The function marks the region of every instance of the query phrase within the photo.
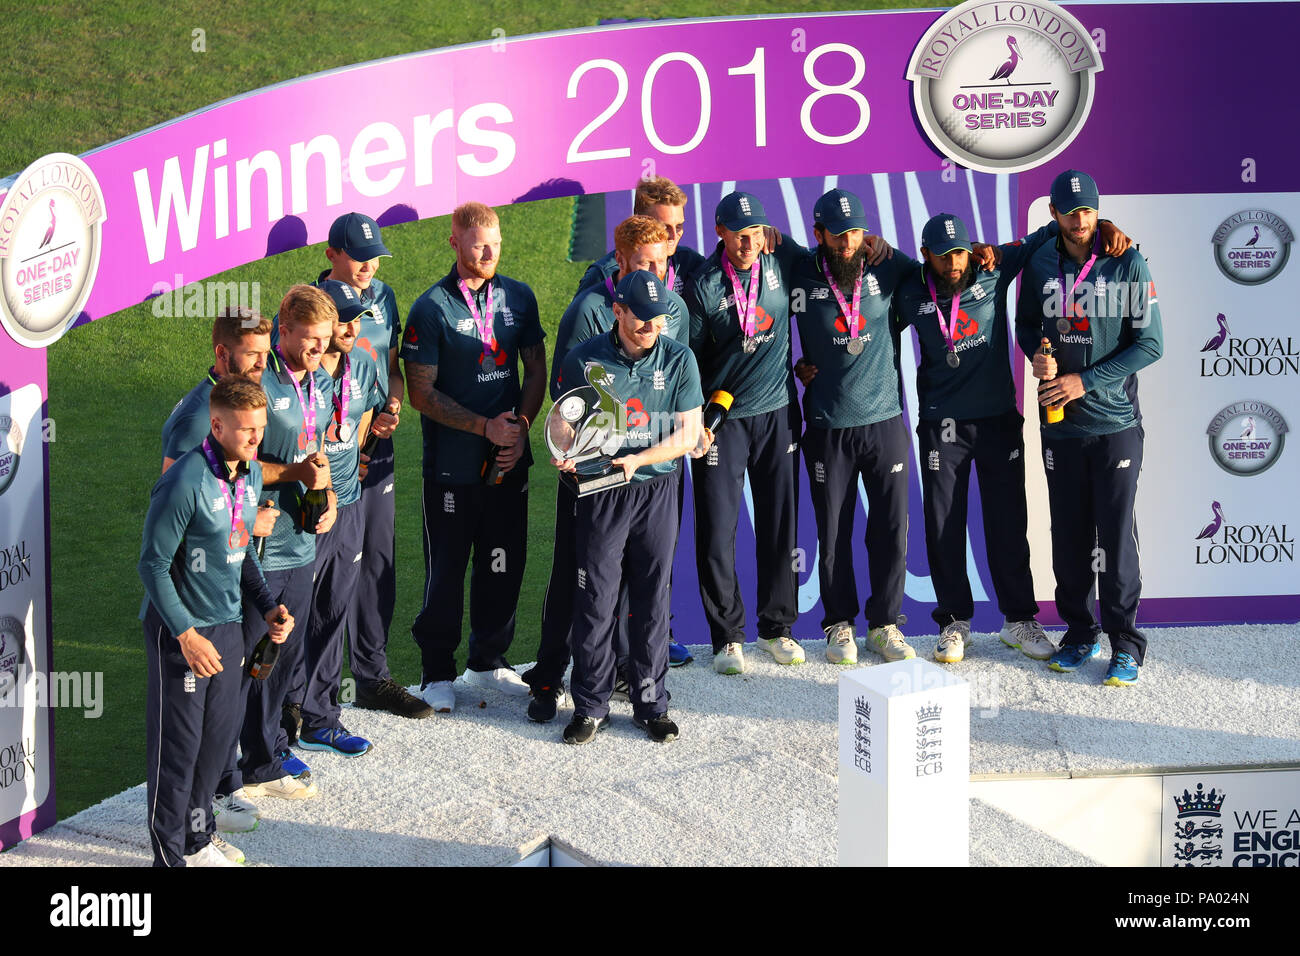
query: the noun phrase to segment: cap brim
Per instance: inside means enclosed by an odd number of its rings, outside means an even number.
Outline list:
[[[868,231],[868,225],[865,218],[854,217],[849,219],[833,223],[827,222],[820,223],[827,232],[837,236],[856,229],[864,231]]]
[[[941,256],[945,255],[955,250],[963,250],[969,252],[973,252],[972,245],[956,240],[947,240],[938,247],[925,246],[932,255]]]
[[[392,257],[392,255],[386,247],[381,243],[377,243],[369,246],[348,248],[343,250],[348,256],[357,261],[362,262],[381,257]]]
[[[1085,209],[1093,211],[1098,211],[1098,206],[1084,203],[1082,204],[1078,204],[1068,209],[1063,209],[1059,206],[1056,206],[1057,212],[1064,215],[1069,215],[1081,209]]]
[[[730,231],[737,232],[755,226],[760,226],[769,227],[770,224],[766,217],[759,217],[751,216],[722,222],[721,225]]]

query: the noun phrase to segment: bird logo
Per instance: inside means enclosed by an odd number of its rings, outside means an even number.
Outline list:
[[[989,78],[990,80],[1005,79],[1010,86],[1011,76],[1015,70],[1021,58],[1016,39],[1014,35],[1009,35],[1006,39],[1006,43],[1011,55],[1008,59],[999,66]]]
[[[1213,538],[1218,532],[1224,520],[1224,516],[1222,510],[1220,502],[1214,500],[1212,504],[1213,520],[1209,523],[1200,531],[1196,537],[1197,540],[1208,539]]]
[[[1258,240],[1260,234],[1259,225],[1254,225],[1254,234],[1245,244],[1246,247],[1254,247]],[[51,206],[54,204],[51,200]],[[47,235],[47,242],[48,240],[48,233]],[[52,231],[53,226],[51,226]]]
[[[53,237],[55,229],[55,200],[51,198],[49,202],[50,216],[50,224],[38,248],[42,249],[49,245]],[[1255,232],[1258,233],[1258,227]]]
[[[1201,349],[1201,352],[1217,351],[1224,343],[1230,333],[1225,315],[1222,313],[1217,314],[1218,331],[1209,337]]]

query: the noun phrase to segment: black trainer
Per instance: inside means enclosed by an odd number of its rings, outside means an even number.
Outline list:
[[[628,680],[626,676],[622,674],[617,674],[615,684],[611,694],[611,699],[626,702],[630,702],[630,688]]]
[[[668,718],[667,714],[661,714],[646,720],[641,719],[634,716],[633,722],[645,730],[650,738],[656,742],[664,743],[674,741],[679,735],[679,729],[675,722]]]
[[[530,692],[531,698],[527,708],[527,714],[530,720],[540,723],[547,723],[556,717],[559,704],[565,697],[565,688],[562,683],[553,686],[533,687]]]
[[[432,716],[435,710],[424,701],[411,694],[403,687],[391,679],[387,678],[373,685],[358,684],[354,703],[358,708],[385,711],[404,718],[420,719]]]
[[[598,732],[604,730],[608,724],[608,717],[598,718],[575,714],[563,733],[563,739],[566,744],[585,744],[594,738]]]
[[[303,721],[301,703],[285,703],[282,707],[282,714],[281,727],[286,731],[289,746],[297,745],[299,738]]]

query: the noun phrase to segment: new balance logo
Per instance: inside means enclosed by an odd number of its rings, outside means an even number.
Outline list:
[[[904,465],[901,461],[893,465],[890,471],[891,474],[897,474],[903,472]]]
[[[282,411],[287,409],[290,404],[290,398],[287,396],[286,396],[273,400],[272,407],[272,411]]]
[[[467,318],[459,321],[456,328],[458,333],[469,333],[474,331],[474,322],[472,318]]]
[[[577,586],[582,589],[586,590],[587,576],[587,572],[582,567],[577,570]]]
[[[1131,463],[1131,459],[1123,459],[1118,462],[1116,469],[1125,469],[1129,468]]]
[[[787,454],[794,453],[798,448],[797,442],[795,443],[791,443],[787,449]]]
[[[1020,449],[1015,449],[1011,451],[1009,456],[1008,461],[1013,461],[1019,459],[1020,455]]]
[[[455,514],[455,494],[449,491],[444,493],[443,500],[443,508],[445,513],[451,514]]]

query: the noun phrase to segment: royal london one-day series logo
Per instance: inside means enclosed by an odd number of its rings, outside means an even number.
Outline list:
[[[1096,43],[1078,20],[1056,5],[1038,0],[1018,2],[985,2],[969,0],[943,15],[924,35],[914,51],[907,72],[918,117],[932,145],[959,164],[986,173],[1021,172],[1043,164],[1064,150],[1080,131],[1090,112],[1095,88],[1093,74],[1103,69]]]
[[[1216,264],[1224,275],[1235,282],[1245,285],[1260,285],[1280,274],[1288,259],[1290,246],[1295,238],[1290,226],[1278,215],[1268,210],[1255,208],[1239,211],[1228,217],[1216,228],[1212,238]]]
[[[88,166],[79,157],[57,152],[36,161],[15,178],[0,208],[0,322],[15,341],[30,348],[44,348],[58,340],[77,318],[90,295],[97,272],[102,246],[102,225],[107,218],[102,190]]]

